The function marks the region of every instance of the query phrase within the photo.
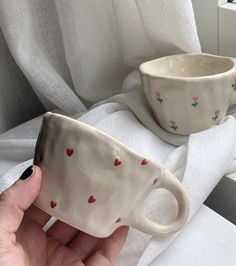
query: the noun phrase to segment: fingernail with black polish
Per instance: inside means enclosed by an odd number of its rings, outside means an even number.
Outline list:
[[[33,172],[33,165],[32,165],[26,169],[22,174],[20,177],[21,180],[24,180],[31,176]]]

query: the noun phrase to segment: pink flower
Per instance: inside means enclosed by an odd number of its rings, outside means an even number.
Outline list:
[[[155,92],[156,96],[159,97],[162,95],[158,92]]]
[[[170,123],[173,125],[177,124],[176,123],[175,121],[171,120],[170,119]]]
[[[193,101],[196,101],[194,102],[198,101],[199,97],[198,96],[194,96],[192,97]]]
[[[219,109],[215,111],[215,115],[219,115],[220,111]]]

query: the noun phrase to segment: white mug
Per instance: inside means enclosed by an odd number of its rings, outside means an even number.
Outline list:
[[[186,135],[206,129],[220,122],[222,118],[226,115],[228,109],[231,105],[236,104],[236,63],[235,59],[202,53],[195,53],[191,54],[183,54],[164,57],[146,62],[140,65],[140,70],[144,93],[158,123],[165,129],[170,132],[177,134]]]
[[[42,124],[35,148],[34,163],[40,167],[43,174],[43,179],[40,193],[34,204],[51,215],[80,230],[97,237],[107,237],[120,226],[125,225],[132,226],[148,234],[155,236],[163,235],[177,231],[185,224],[189,214],[189,200],[183,185],[169,171],[158,164],[138,154],[111,137],[88,125],[63,115],[47,112],[44,116]],[[150,220],[144,213],[144,204],[145,200],[152,190],[163,187],[173,193],[178,203],[178,215],[172,223],[165,225],[161,225]]]

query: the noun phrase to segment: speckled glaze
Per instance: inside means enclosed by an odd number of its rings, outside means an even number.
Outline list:
[[[159,164],[141,156],[114,139],[94,128],[71,118],[58,114],[47,112],[44,116],[43,121],[37,141],[35,150],[34,163],[41,167],[43,175],[42,187],[39,195],[34,204],[46,212],[80,230],[97,237],[107,237],[116,229],[123,225],[129,225],[155,237],[177,231],[185,224],[189,213],[189,202],[183,185],[166,169],[162,168]],[[173,193],[178,203],[178,214],[175,221],[168,225],[160,225],[150,220],[146,217],[143,209],[144,201],[151,191],[157,188],[165,188]]]
[[[225,115],[230,105],[236,104],[236,63],[235,59],[207,54],[201,53],[193,54],[182,54],[169,56],[146,62],[140,65],[140,69],[144,92],[157,121],[163,128],[172,133],[186,135],[206,129],[213,125],[218,124]]]

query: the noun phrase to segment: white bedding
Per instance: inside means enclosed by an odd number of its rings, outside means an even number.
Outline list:
[[[235,250],[236,246],[236,226],[231,223],[204,205],[203,205],[185,229],[168,248],[153,261],[149,266],[223,266],[236,266],[236,254]],[[152,253],[155,253],[155,249],[156,243],[153,243]]]

